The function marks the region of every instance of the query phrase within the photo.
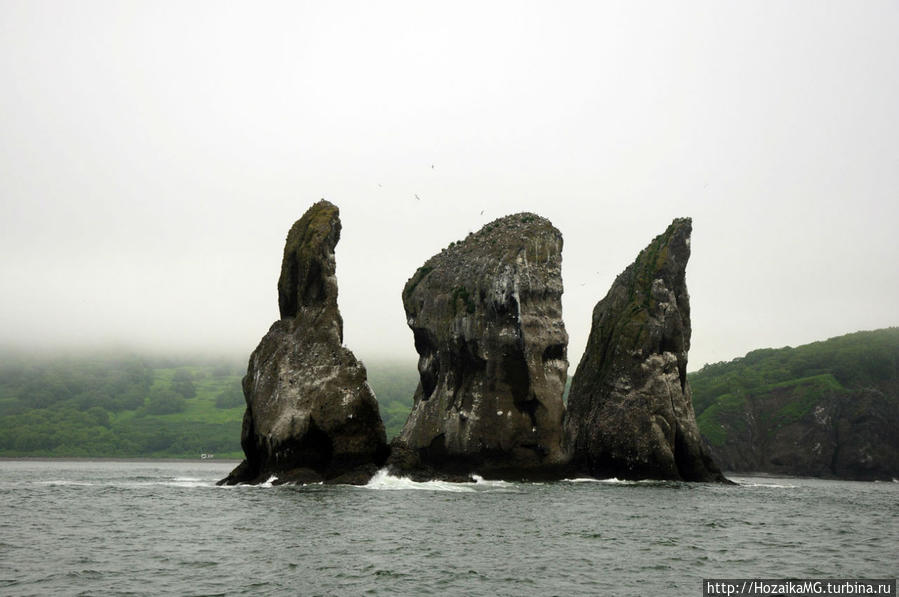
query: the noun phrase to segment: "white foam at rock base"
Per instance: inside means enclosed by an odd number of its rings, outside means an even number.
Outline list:
[[[470,486],[472,484],[453,483],[442,481],[436,481],[417,482],[412,480],[407,477],[398,477],[389,474],[386,469],[380,469],[363,488],[379,490],[415,490],[434,491],[457,492],[473,492],[474,488]]]
[[[486,480],[479,475],[473,473],[472,477],[474,480],[476,485],[486,487],[494,487],[499,488],[510,487],[514,485],[514,484],[507,481],[497,480]]]
[[[623,480],[616,478],[611,478],[602,479],[592,478],[581,478],[565,479],[564,482],[573,483],[592,483],[615,484],[633,484],[638,482],[636,481]]]

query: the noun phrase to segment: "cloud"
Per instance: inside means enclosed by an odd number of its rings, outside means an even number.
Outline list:
[[[48,345],[114,342],[156,347],[249,353],[277,315],[276,284],[283,240],[292,222],[322,196],[339,205],[345,229],[336,253],[347,344],[361,354],[414,355],[399,296],[404,282],[430,255],[496,217],[529,210],[550,218],[564,234],[564,307],[574,363],[585,345],[592,308],[619,273],[676,216],[694,217],[693,255],[688,271],[694,329],[691,366],[734,357],[760,346],[798,344],[860,329],[895,325],[899,286],[895,266],[899,150],[897,10],[888,1],[847,4],[656,5],[465,3],[436,8],[415,3],[227,5],[185,2],[176,12],[151,2],[3,3],[0,24],[0,325],[9,344]]]

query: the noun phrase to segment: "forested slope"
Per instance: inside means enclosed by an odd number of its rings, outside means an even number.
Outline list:
[[[240,384],[246,365],[235,361],[151,358],[134,355],[95,355],[84,357],[50,358],[5,354],[0,365],[0,457],[35,456],[60,457],[197,457],[202,454],[213,454],[218,458],[242,458],[240,443],[241,423],[245,405]],[[384,363],[370,369],[370,382],[377,394],[389,438],[398,432],[410,408],[417,377],[414,364]]]
[[[689,376],[698,423],[721,465],[728,470],[865,479],[887,479],[899,476],[899,364],[899,327],[854,333],[794,348],[763,349],[750,352],[745,357],[706,366]]]
[[[899,327],[855,333],[794,348],[760,349],[731,361],[708,365],[688,376],[693,389],[693,401],[699,427],[723,468],[731,470],[868,479],[899,477],[899,334]],[[245,362],[114,354],[49,358],[7,353],[0,355],[0,457],[35,456],[64,457],[196,457],[207,452],[219,458],[242,458],[239,442],[244,403],[240,382],[246,368]],[[409,412],[418,377],[414,362],[367,361],[368,378],[377,396],[388,439],[398,434]]]

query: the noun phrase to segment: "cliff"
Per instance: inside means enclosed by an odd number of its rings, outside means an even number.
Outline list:
[[[700,429],[721,466],[730,471],[867,480],[888,480],[899,477],[899,436],[895,432],[899,422],[899,327],[851,334],[794,348],[761,349],[729,362],[708,365],[690,376],[695,389],[694,400]]]

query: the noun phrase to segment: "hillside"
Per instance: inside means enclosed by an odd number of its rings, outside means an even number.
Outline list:
[[[750,352],[745,357],[706,366],[689,376],[698,424],[722,467],[732,471],[755,471],[785,474],[865,479],[889,479],[899,476],[899,435],[895,431],[899,424],[899,327],[854,333],[794,348],[763,349]]]
[[[38,456],[45,457],[197,457],[202,454],[214,454],[216,458],[242,458],[240,435],[244,404],[240,381],[245,371],[245,363],[196,359],[164,359],[105,354],[83,357],[37,358],[5,354],[0,369],[0,457]],[[377,394],[388,437],[398,433],[410,408],[417,377],[414,364],[380,363],[369,369],[369,380]]]
[[[693,401],[699,427],[722,467],[728,470],[867,479],[899,477],[899,359],[899,327],[867,332],[860,332],[794,348],[760,349],[732,361],[708,365],[688,376],[693,389]],[[105,354],[51,359],[5,354],[0,361],[0,457],[195,457],[208,452],[219,458],[242,458],[239,441],[244,404],[240,382],[246,366],[244,362],[195,359],[167,359]],[[389,439],[398,434],[407,417],[418,378],[415,363],[373,361],[366,364]]]

